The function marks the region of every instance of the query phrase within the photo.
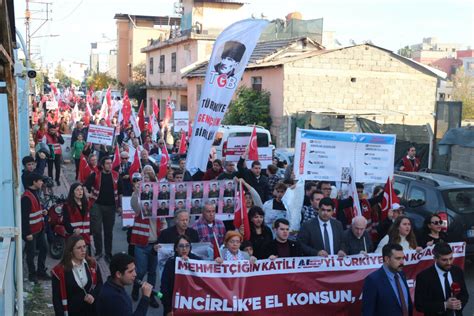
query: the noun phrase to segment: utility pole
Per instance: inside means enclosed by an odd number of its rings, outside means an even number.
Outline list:
[[[32,0],[26,0],[25,19],[26,37],[27,53],[27,58],[30,59],[31,57],[31,41],[35,34],[49,21],[51,21],[51,8],[52,2],[44,2]],[[30,10],[30,4],[39,4],[45,7],[45,10]],[[38,20],[42,22],[36,29],[32,31],[32,20]],[[44,17],[36,18],[32,17],[32,13],[43,13],[43,12],[47,15]],[[48,37],[47,35],[42,37]],[[50,37],[57,36],[55,35]],[[41,36],[36,36],[39,37]]]

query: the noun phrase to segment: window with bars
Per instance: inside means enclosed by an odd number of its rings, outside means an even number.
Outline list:
[[[160,58],[159,69],[160,73],[164,73],[165,71],[165,55],[161,55]]]
[[[149,74],[153,74],[154,60],[153,56],[152,58],[151,56],[149,59]]]
[[[171,72],[176,72],[176,54],[175,52],[171,54]]]

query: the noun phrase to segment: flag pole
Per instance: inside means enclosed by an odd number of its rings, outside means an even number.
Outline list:
[[[391,205],[393,204],[392,199],[392,181],[390,177],[389,175],[389,178],[389,202],[390,208],[394,207]]]

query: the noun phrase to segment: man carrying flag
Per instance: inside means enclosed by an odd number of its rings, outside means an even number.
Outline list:
[[[239,190],[238,195],[239,201],[238,210],[234,214],[234,227],[239,230],[242,235],[244,240],[250,240],[251,231],[250,230],[250,225],[248,216],[248,212],[245,201],[245,194],[243,188],[242,182],[239,182]]]
[[[130,165],[128,173],[129,173],[129,179],[131,182],[132,177],[134,173],[139,173],[141,168],[139,154],[138,150],[136,150],[134,156],[132,164]]]

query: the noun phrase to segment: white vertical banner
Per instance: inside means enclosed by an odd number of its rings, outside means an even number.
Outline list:
[[[253,19],[246,19],[235,23],[226,28],[218,37],[214,45],[206,74],[203,90],[198,106],[198,110],[193,125],[193,133],[188,152],[186,163],[186,167],[193,175],[199,169],[205,172],[208,160],[208,153],[210,152],[214,138],[234,93],[238,85],[252,53],[263,29],[269,22],[265,20]]]

